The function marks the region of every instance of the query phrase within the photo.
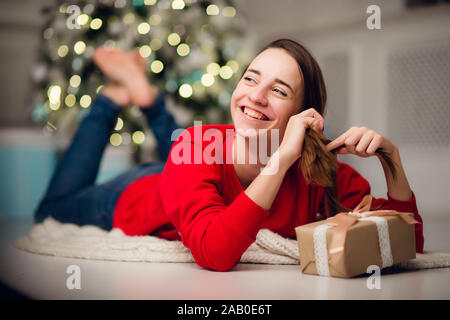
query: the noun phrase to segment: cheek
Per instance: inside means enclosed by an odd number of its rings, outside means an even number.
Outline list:
[[[232,94],[231,99],[232,102],[235,101],[239,100],[245,93],[245,88],[242,86],[238,84],[238,85],[235,89]]]
[[[299,108],[295,108],[291,103],[283,103],[278,105],[275,107],[274,105],[274,109],[276,109],[276,114],[277,112],[278,117],[284,125],[286,125],[290,117],[298,113],[297,110]]]

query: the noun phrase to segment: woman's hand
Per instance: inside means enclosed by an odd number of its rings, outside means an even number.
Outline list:
[[[381,149],[390,155],[397,151],[397,146],[388,139],[380,134],[366,127],[352,127],[340,136],[328,144],[326,147],[329,151],[337,149],[337,154],[353,154],[362,157],[368,157],[376,155],[376,150]]]
[[[309,127],[317,131],[323,131],[324,123],[323,117],[314,109],[310,108],[298,114],[294,115],[289,118],[283,138],[279,148],[280,159],[287,161],[289,166],[297,160],[301,155],[303,147],[303,143],[306,129]]]
[[[387,138],[368,128],[364,127],[353,127],[331,142],[326,146],[329,151],[337,149],[337,154],[354,154],[363,157],[369,157],[375,155],[379,158],[385,174],[388,192],[392,198],[403,201],[409,201],[412,197],[412,192],[403,168],[398,147]],[[387,153],[396,167],[396,177],[393,176],[388,165],[379,154],[375,153],[377,149],[381,149]]]

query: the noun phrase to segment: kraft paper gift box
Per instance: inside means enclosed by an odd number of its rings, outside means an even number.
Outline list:
[[[301,271],[306,274],[349,278],[366,273],[369,265],[376,265],[381,269],[416,257],[415,238],[415,230],[414,226],[417,222],[411,213],[402,213],[390,210],[369,211],[372,197],[367,195],[352,212],[340,213],[329,219],[301,226],[295,228],[299,250]]]

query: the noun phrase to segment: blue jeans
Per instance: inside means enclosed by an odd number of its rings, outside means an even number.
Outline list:
[[[171,135],[178,127],[173,117],[166,111],[164,96],[160,93],[151,108],[140,108],[144,115],[157,140],[160,157],[164,162],[156,163],[146,163],[126,172],[103,184],[95,184],[102,156],[112,131],[116,124],[117,118],[122,108],[104,95],[100,94],[96,97],[88,114],[83,118],[71,143],[56,167],[46,191],[34,214],[35,223],[42,222],[46,217],[51,216],[62,223],[73,223],[79,225],[94,225],[106,230],[112,230],[113,214],[116,203],[121,193],[134,181],[142,177],[162,172],[172,144]]]

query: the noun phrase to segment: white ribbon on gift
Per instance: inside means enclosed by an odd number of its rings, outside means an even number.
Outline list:
[[[350,214],[354,214],[358,216],[358,221],[373,221],[376,225],[382,262],[382,268],[392,266],[393,262],[389,234],[389,229],[387,221],[385,218],[375,216],[365,217],[365,214],[355,213],[351,212]],[[313,238],[316,269],[319,275],[324,276],[330,276],[327,243],[326,235],[328,229],[333,227],[323,223],[314,229]]]

